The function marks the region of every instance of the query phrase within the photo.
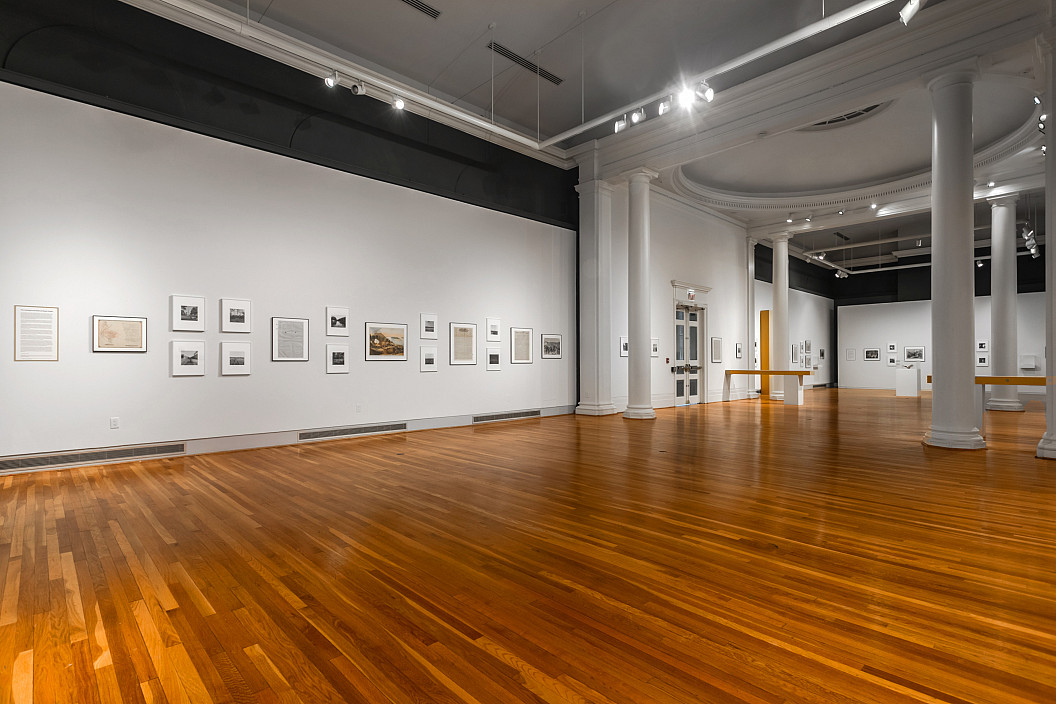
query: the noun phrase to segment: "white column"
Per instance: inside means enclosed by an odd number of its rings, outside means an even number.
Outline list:
[[[1046,388],[1046,430],[1037,448],[1037,457],[1056,459],[1056,390],[1054,368],[1056,360],[1056,275],[1053,270],[1056,265],[1056,247],[1047,243],[1044,248],[1046,289],[1046,352],[1045,367],[1048,380]],[[1056,142],[1056,130],[1051,125],[1055,123],[1050,119],[1050,127],[1046,131],[1045,142],[1048,154],[1045,158],[1045,232],[1047,237],[1056,230],[1056,157],[1052,156]],[[1046,60],[1047,87],[1044,98],[1046,111],[1051,115],[1054,96],[1056,96],[1056,61],[1053,56],[1053,50],[1056,43],[1056,29],[1051,26],[1039,42]]]
[[[615,414],[617,410],[612,401],[612,359],[614,343],[612,335],[611,305],[612,287],[611,275],[612,245],[612,186],[603,181],[593,180],[576,186],[580,199],[579,246],[579,371],[580,399],[576,409],[576,414],[595,415]]]
[[[756,323],[755,298],[755,249],[757,241],[751,238],[747,238],[747,265],[746,269],[747,279],[747,335],[744,355],[745,353],[744,369],[755,369],[755,327]],[[755,382],[754,377],[745,377],[749,380],[747,393],[749,398],[755,398],[759,395],[755,392]]]
[[[933,102],[932,211],[932,326],[933,395],[931,428],[924,438],[927,445],[965,449],[985,448],[975,414],[974,319],[973,119],[973,71],[949,71],[928,83]]]
[[[791,366],[789,340],[788,302],[789,279],[788,274],[788,246],[789,234],[780,234],[772,237],[773,251],[773,301],[772,306],[773,316],[771,322],[772,332],[770,362],[772,370],[789,370]],[[796,381],[795,377],[771,377],[771,400],[785,399],[785,379]]]
[[[650,169],[642,169],[629,174],[628,267],[629,279],[628,290],[629,344],[628,377],[628,405],[623,417],[631,419],[650,419],[655,418],[651,395],[651,348],[650,243],[650,182],[659,175]]]
[[[1016,227],[1015,206],[1018,198],[1013,195],[989,200],[992,209],[991,248],[991,301],[992,305],[990,347],[991,374],[997,376],[1015,376],[1018,370],[1017,289]],[[1006,411],[1020,411],[1024,409],[1018,397],[1018,386],[993,386],[991,397],[987,404],[988,409]]]

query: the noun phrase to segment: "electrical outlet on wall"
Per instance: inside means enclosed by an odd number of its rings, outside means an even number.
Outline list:
[[[109,425],[110,429],[120,429],[120,417],[114,416],[109,418]]]

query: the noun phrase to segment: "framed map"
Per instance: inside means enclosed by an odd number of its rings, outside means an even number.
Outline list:
[[[92,316],[92,324],[93,352],[147,352],[147,317]]]
[[[370,361],[407,361],[406,347],[407,325],[395,323],[380,323],[366,322],[365,327],[365,360]]]

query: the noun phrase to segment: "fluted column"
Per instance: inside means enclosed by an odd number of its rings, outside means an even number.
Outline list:
[[[580,400],[576,410],[576,414],[595,415],[615,414],[617,410],[612,401],[612,370],[613,342],[611,312],[612,298],[612,234],[611,230],[612,186],[603,181],[593,180],[576,186],[580,199],[579,253],[579,318]]]
[[[772,291],[773,295],[772,310],[773,310],[771,348],[771,368],[778,370],[790,370],[789,326],[788,309],[789,279],[788,272],[788,246],[789,234],[773,235],[773,282]],[[785,399],[785,379],[796,381],[794,377],[773,377],[771,385],[771,399]]]
[[[941,75],[928,83],[933,102],[932,211],[932,333],[933,385],[932,424],[923,441],[928,445],[965,449],[986,448],[976,421],[975,401],[974,329],[973,124],[973,83],[976,73],[970,70],[956,70]]]
[[[990,199],[992,220],[991,237],[991,328],[990,351],[991,373],[996,376],[1015,376],[1018,370],[1017,285],[1015,206],[1018,198],[1014,195]],[[988,409],[1006,411],[1023,411],[1023,406],[1018,397],[1018,386],[993,386],[991,397],[987,404]]]
[[[755,300],[755,249],[757,241],[751,238],[747,238],[747,265],[746,269],[747,281],[747,337],[745,351],[744,369],[755,369],[755,327],[756,323]],[[747,377],[749,381],[747,393],[750,399],[759,396],[755,391],[754,377]]]
[[[1053,270],[1056,265],[1056,249],[1047,243],[1044,248],[1046,289],[1046,345],[1045,366],[1047,378],[1045,411],[1046,415],[1046,430],[1037,448],[1037,457],[1056,459],[1056,387],[1054,383],[1054,362],[1056,358],[1056,275]],[[1056,142],[1055,130],[1051,128],[1046,131],[1045,142],[1049,156],[1045,157],[1045,232],[1047,237],[1056,230],[1056,157],[1052,156]],[[1056,29],[1051,26],[1039,42],[1046,60],[1047,75],[1044,110],[1052,115],[1053,96],[1056,96],[1056,61],[1053,56],[1053,50],[1056,43]]]
[[[650,419],[655,418],[651,394],[651,349],[650,242],[650,182],[659,175],[650,169],[640,169],[629,174],[628,263],[628,314],[629,320],[628,405],[623,417],[631,419]]]

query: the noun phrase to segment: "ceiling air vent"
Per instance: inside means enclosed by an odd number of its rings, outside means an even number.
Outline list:
[[[885,102],[886,103],[875,104],[826,119],[804,128],[803,131],[811,131],[846,126],[860,121],[876,113],[880,110],[887,107],[891,103]]]
[[[560,85],[565,80],[542,68],[535,63],[517,54],[505,46],[492,41],[487,46],[487,48],[517,64],[534,74],[536,74],[556,85]]]
[[[437,19],[441,13],[439,10],[419,0],[401,0],[406,4],[429,16],[433,19]]]

